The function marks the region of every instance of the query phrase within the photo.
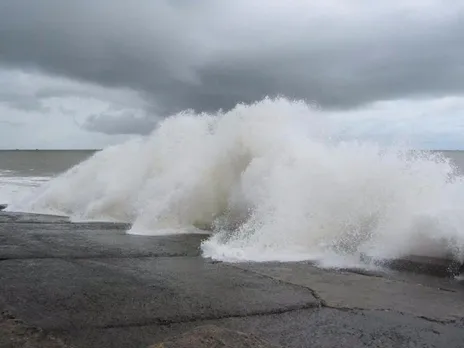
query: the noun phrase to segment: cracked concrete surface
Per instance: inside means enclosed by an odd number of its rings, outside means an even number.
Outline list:
[[[459,289],[447,288],[447,283],[443,282],[441,287],[425,283],[425,284],[392,278],[364,275],[343,271],[324,270],[305,263],[289,264],[267,263],[269,264],[241,264],[236,267],[288,283],[310,288],[324,304],[327,307],[343,309],[347,308],[358,309],[393,311],[444,322],[449,322],[460,320],[464,314],[464,305],[463,296],[464,292]]]
[[[40,215],[10,218],[7,213],[0,213],[0,307],[31,326],[74,347],[144,347],[202,325],[211,325],[253,333],[272,343],[285,347],[461,347],[464,340],[464,287],[457,281],[396,272],[362,273],[320,269],[308,263],[253,263],[225,264],[203,259],[199,254],[199,245],[204,235],[190,235],[155,237],[126,235],[124,224],[89,223],[74,224],[59,218]]]

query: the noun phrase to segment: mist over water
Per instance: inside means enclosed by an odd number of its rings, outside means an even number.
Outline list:
[[[327,264],[347,264],[358,260],[361,253],[378,259],[400,257],[408,254],[451,255],[457,259],[464,260],[464,181],[449,160],[438,153],[422,152],[399,148],[384,148],[371,143],[355,141],[339,141],[336,127],[305,103],[279,99],[267,99],[251,105],[240,105],[226,113],[197,115],[185,112],[166,119],[150,136],[105,149],[42,186],[39,190],[15,203],[11,209],[71,215],[76,220],[103,220],[132,222],[134,227],[127,233],[153,235],[171,233],[188,233],[209,230],[212,235],[201,244],[204,256],[222,260],[294,260],[317,259]]]

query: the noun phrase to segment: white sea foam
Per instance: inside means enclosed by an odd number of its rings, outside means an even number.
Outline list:
[[[44,176],[21,176],[11,170],[0,170],[0,203],[8,203],[14,200],[18,200],[24,197],[28,197],[35,190],[50,179],[50,177]]]
[[[370,143],[337,141],[337,132],[327,120],[302,102],[266,99],[253,105],[239,105],[228,113],[195,115],[187,112],[168,118],[148,137],[108,148],[44,185],[39,191],[15,204],[15,209],[66,214],[78,219],[116,220],[132,222],[134,227],[128,233],[140,234],[190,233],[204,228],[212,230],[212,235],[202,245],[204,256],[225,260],[288,260],[319,259],[329,263],[344,264],[357,261],[361,253],[377,258],[396,257],[411,253],[431,255],[449,253],[462,260],[464,255],[464,183],[448,160],[436,154],[414,152],[393,148],[382,148]]]

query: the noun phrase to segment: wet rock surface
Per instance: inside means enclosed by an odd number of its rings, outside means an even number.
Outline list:
[[[46,333],[41,329],[29,326],[20,320],[17,319],[7,312],[0,312],[0,347],[5,348],[64,348],[69,347],[58,339]]]
[[[393,271],[326,270],[305,262],[285,263],[246,263],[230,264],[215,262],[201,257],[199,246],[206,235],[144,236],[126,235],[126,224],[98,223],[72,223],[60,217],[0,213],[0,309],[9,311],[12,319],[2,319],[0,347],[41,347],[38,341],[53,338],[55,343],[75,347],[147,347],[156,343],[167,344],[203,339],[204,347],[214,347],[214,340],[224,340],[240,331],[249,342],[285,347],[460,347],[464,339],[464,286],[457,280]],[[20,342],[9,346],[4,342]],[[203,331],[206,324],[210,331]]]
[[[12,222],[13,223],[63,223],[70,222],[69,218],[65,216],[60,216],[41,214],[24,213],[12,212],[7,212],[3,211],[0,215],[0,223]],[[6,209],[7,206],[4,207],[6,208],[0,209],[0,211]]]
[[[190,348],[192,347],[199,348],[278,348],[279,347],[266,341],[250,333],[246,333],[239,331],[227,329],[212,325],[196,328],[176,337],[171,338],[150,347],[151,348]]]

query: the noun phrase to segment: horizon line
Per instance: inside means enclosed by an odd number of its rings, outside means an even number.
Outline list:
[[[0,151],[100,151],[104,149],[104,148],[53,148],[0,148]]]
[[[0,148],[0,151],[101,151],[105,149],[106,148]],[[410,149],[408,150],[430,151],[464,151],[464,148],[459,148],[449,149],[451,148],[444,149],[440,149],[420,148],[413,148],[415,149]]]

